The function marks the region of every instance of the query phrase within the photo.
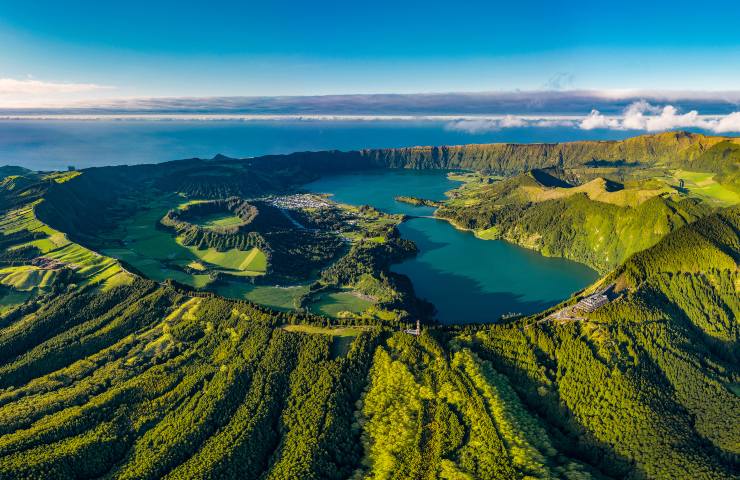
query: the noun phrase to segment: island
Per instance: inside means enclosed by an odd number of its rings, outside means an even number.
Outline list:
[[[436,201],[412,196],[399,195],[394,197],[395,201],[412,205],[417,206],[422,206],[433,207],[437,208],[443,205],[444,203],[440,201]]]

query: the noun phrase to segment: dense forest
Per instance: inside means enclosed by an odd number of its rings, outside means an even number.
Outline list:
[[[533,324],[531,318],[504,325],[427,329],[419,338],[386,330],[359,330],[342,349],[330,329],[298,334],[281,328],[287,324],[323,324],[320,318],[273,312],[247,303],[197,296],[141,280],[105,291],[82,289],[24,306],[23,311],[3,317],[0,410],[0,471],[5,478],[392,478],[732,478],[737,467],[740,401],[737,396],[737,322],[740,306],[737,293],[740,215],[735,209],[678,230],[652,248],[633,257],[613,274],[625,290],[620,300],[582,322]],[[694,244],[701,253],[690,259],[680,253]]]
[[[465,185],[436,213],[478,233],[521,242],[535,238],[540,251],[587,261],[605,272],[598,282],[548,311],[499,323],[446,326],[430,322],[432,306],[415,298],[408,278],[389,271],[390,264],[415,253],[416,246],[398,234],[398,219],[367,207],[306,209],[287,215],[264,198],[279,192],[292,192],[327,169],[339,171],[398,161],[403,150],[317,154],[271,157],[273,173],[262,160],[188,160],[157,166],[99,168],[65,173],[14,173],[0,182],[0,299],[0,479],[107,479],[210,478],[289,479],[740,479],[740,206],[717,206],[614,178],[575,183],[573,176],[527,169],[551,163],[553,155],[582,166],[591,161],[699,162],[731,184],[737,164],[733,143],[724,139],[667,133],[620,142],[581,142],[556,146],[531,146],[509,179]],[[286,275],[323,266],[309,290],[352,288],[397,312],[386,320],[355,317],[334,319],[296,310],[280,311],[168,281],[157,283],[94,250],[112,227],[138,210],[121,200],[153,191],[206,201],[192,211],[167,213],[173,224],[151,227],[199,229],[211,249],[234,247],[219,243],[218,235],[255,235]],[[558,316],[555,312],[609,286],[610,302],[574,317]],[[233,231],[200,227],[199,218],[215,210],[235,213],[241,222]],[[459,147],[491,166],[521,147]],[[400,331],[418,318],[424,321],[419,336]],[[463,166],[438,153],[440,168]],[[639,148],[651,149],[652,156],[639,156]],[[196,174],[212,167],[214,175]]]
[[[674,195],[657,193],[644,199],[636,196],[646,193],[644,189],[624,189],[622,185],[599,178],[579,188],[559,187],[562,195],[549,198],[545,196],[554,190],[545,188],[559,180],[536,170],[488,185],[456,201],[448,202],[435,212],[438,217],[449,220],[458,227],[484,233],[487,238],[501,238],[539,251],[545,255],[569,258],[587,264],[604,273],[614,268],[631,255],[653,245],[668,233],[712,211],[711,207],[692,198],[681,198]]]

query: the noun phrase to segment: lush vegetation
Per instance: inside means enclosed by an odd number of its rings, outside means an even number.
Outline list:
[[[396,196],[394,199],[399,202],[406,203],[416,206],[422,206],[437,207],[441,206],[441,202],[410,196]]]
[[[190,478],[317,479],[373,478],[382,479],[734,479],[740,467],[740,206],[727,206],[735,169],[722,160],[735,151],[733,141],[708,139],[699,150],[694,136],[668,136],[664,148],[651,137],[631,141],[594,143],[607,163],[646,147],[655,148],[654,161],[670,163],[670,176],[626,174],[622,166],[581,166],[622,172],[603,180],[577,169],[538,171],[501,181],[485,173],[463,175],[466,181],[438,213],[488,238],[508,238],[554,254],[581,258],[610,272],[580,296],[609,289],[609,303],[572,317],[555,314],[560,308],[499,324],[447,326],[424,323],[419,336],[398,331],[430,316],[432,307],[416,299],[408,279],[389,271],[390,264],[415,253],[415,244],[401,238],[396,227],[402,219],[370,208],[338,205],[321,198],[251,197],[291,190],[291,177],[303,181],[352,159],[372,159],[373,152],[273,157],[274,174],[257,159],[231,164],[225,160],[175,162],[165,166],[119,167],[53,174],[15,173],[0,184],[0,479],[121,479]],[[254,269],[281,274],[288,276],[315,270],[306,282],[278,287],[256,284],[223,272]],[[197,229],[204,243],[188,244],[181,233]],[[225,211],[240,221],[207,226]],[[253,232],[261,244],[227,243]],[[575,156],[575,145],[547,149]],[[183,280],[205,278],[202,288]],[[258,302],[223,298],[213,291]]]
[[[620,141],[585,141],[545,144],[496,144],[366,150],[360,153],[374,164],[394,168],[429,168],[474,170],[510,176],[535,169],[552,168],[578,169],[583,167],[615,169],[620,167],[639,168],[658,166],[718,174],[720,183],[734,186],[736,190],[740,187],[740,169],[736,161],[740,153],[740,143],[737,138],[708,136],[686,132],[667,132],[658,134],[639,136]]]
[[[478,236],[487,239],[503,239],[541,251],[544,255],[565,257],[585,263],[605,273],[618,265],[632,254],[652,246],[668,233],[710,212],[711,207],[697,199],[683,196],[674,190],[670,191],[663,184],[628,186],[600,178],[579,186],[571,186],[543,171],[535,171],[497,182],[471,185],[452,193],[454,197],[435,213],[460,228],[474,230]]]

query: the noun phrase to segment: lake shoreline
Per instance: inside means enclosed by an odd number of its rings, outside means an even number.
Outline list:
[[[461,226],[453,220],[438,216],[437,217],[436,210],[434,216],[422,216],[416,217],[410,216],[410,218],[430,218],[442,221],[447,223],[457,230],[459,231],[473,234],[475,238],[484,241],[502,241],[537,253],[546,258],[557,258],[572,261],[578,263],[587,267],[601,275],[608,273],[609,272],[603,272],[594,266],[578,260],[556,255],[546,255],[542,250],[530,245],[517,242],[503,236],[499,236],[494,238],[486,238],[480,235],[479,233],[485,230],[477,230]]]
[[[323,193],[331,192],[333,201],[354,205],[370,205],[384,212],[404,215],[403,221],[397,226],[402,238],[414,242],[419,250],[416,256],[394,264],[390,268],[392,272],[407,276],[411,281],[416,297],[431,300],[437,310],[436,320],[441,324],[498,323],[502,315],[517,312],[527,315],[539,312],[557,304],[596,281],[600,275],[584,264],[558,257],[547,257],[536,250],[505,240],[501,242],[486,242],[472,230],[456,225],[449,220],[435,215],[436,207],[414,206],[397,202],[394,197],[409,196],[443,202],[446,198],[445,193],[456,188],[460,182],[451,180],[442,171],[435,175],[428,171],[421,173],[411,170],[401,170],[324,177],[306,187],[310,190]],[[432,222],[416,222],[420,217],[436,220]]]

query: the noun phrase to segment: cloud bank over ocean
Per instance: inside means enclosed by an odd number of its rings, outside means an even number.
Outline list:
[[[696,109],[681,114],[676,106],[671,105],[657,106],[641,100],[626,107],[621,115],[605,115],[594,108],[587,116],[569,118],[559,117],[523,117],[508,115],[501,118],[487,119],[464,119],[452,121],[447,125],[447,129],[475,133],[511,128],[536,127],[542,128],[551,127],[570,127],[585,130],[628,130],[656,132],[679,129],[699,129],[719,134],[740,132],[740,112],[734,112],[724,115],[700,115]]]
[[[537,114],[560,115],[584,115],[594,109],[605,114],[619,114],[635,102],[644,101],[653,104],[670,104],[682,111],[698,110],[704,114],[719,115],[740,110],[740,90],[721,92],[686,91],[600,90],[541,90],[529,91],[462,93],[390,94],[294,96],[252,97],[190,97],[142,98],[78,101],[55,107],[22,108],[0,107],[1,114],[43,113],[92,114],[204,114],[281,115],[528,115]]]
[[[562,91],[552,90],[478,93],[391,94],[257,97],[159,98],[142,98],[84,101],[53,108],[0,108],[0,119],[66,119],[87,120],[110,119],[135,120],[278,120],[333,121],[349,120],[444,121],[448,130],[476,133],[512,128],[527,128],[570,127],[585,130],[630,130],[654,132],[682,128],[703,130],[715,133],[740,133],[740,91],[714,92],[690,91],[580,90]],[[95,88],[90,85],[70,86],[52,85],[45,88]],[[27,81],[25,85],[9,84],[12,88],[31,88]]]

